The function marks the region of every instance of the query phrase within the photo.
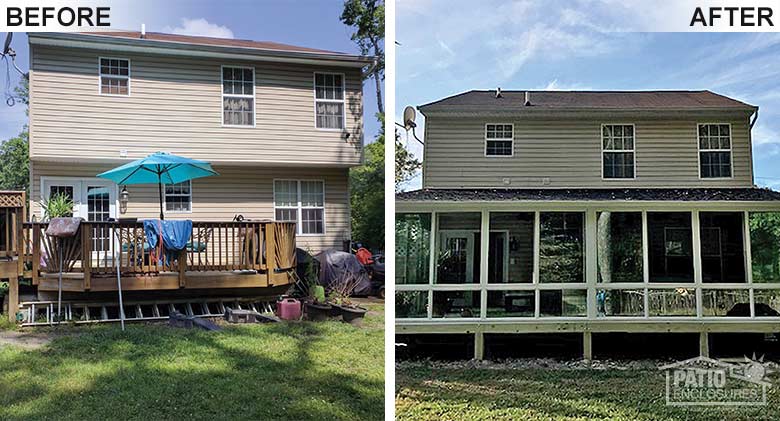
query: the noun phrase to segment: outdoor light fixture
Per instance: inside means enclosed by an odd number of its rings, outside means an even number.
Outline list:
[[[127,186],[123,186],[122,190],[119,195],[120,211],[121,214],[125,214],[127,211],[127,207],[129,200],[129,193],[126,187]]]

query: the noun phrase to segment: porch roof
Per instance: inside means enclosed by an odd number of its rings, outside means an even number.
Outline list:
[[[425,189],[403,192],[396,194],[396,200],[404,202],[477,202],[538,201],[662,201],[674,202],[705,201],[766,202],[780,201],[780,192],[764,188],[755,188],[681,188],[581,189],[432,189]]]

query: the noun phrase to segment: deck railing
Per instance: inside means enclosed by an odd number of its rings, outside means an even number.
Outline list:
[[[47,222],[33,222],[23,224],[24,252],[21,259],[30,273],[33,283],[37,285],[39,277],[49,277],[59,272],[61,251],[63,273],[69,278],[82,277],[84,288],[89,289],[91,277],[116,276],[117,266],[123,276],[152,276],[162,274],[178,273],[183,287],[186,272],[218,272],[251,271],[268,274],[270,278],[276,272],[293,269],[295,265],[295,223],[246,221],[240,222],[193,222],[193,232],[184,250],[172,253],[158,247],[150,247],[141,222],[132,223],[114,222],[85,222],[81,223],[78,234],[74,238],[60,239],[45,236]]]

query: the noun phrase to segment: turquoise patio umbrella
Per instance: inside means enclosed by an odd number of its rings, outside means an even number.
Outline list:
[[[191,159],[162,152],[157,152],[146,157],[123,165],[97,175],[97,177],[108,179],[119,185],[146,184],[158,184],[160,203],[160,219],[164,219],[163,206],[163,196],[162,185],[179,183],[199,178],[218,175],[208,162]]]

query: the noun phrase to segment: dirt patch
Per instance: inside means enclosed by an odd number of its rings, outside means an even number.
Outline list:
[[[7,331],[0,331],[0,347],[11,345],[29,349],[39,349],[49,344],[54,339],[55,335],[51,333],[29,332]]]

